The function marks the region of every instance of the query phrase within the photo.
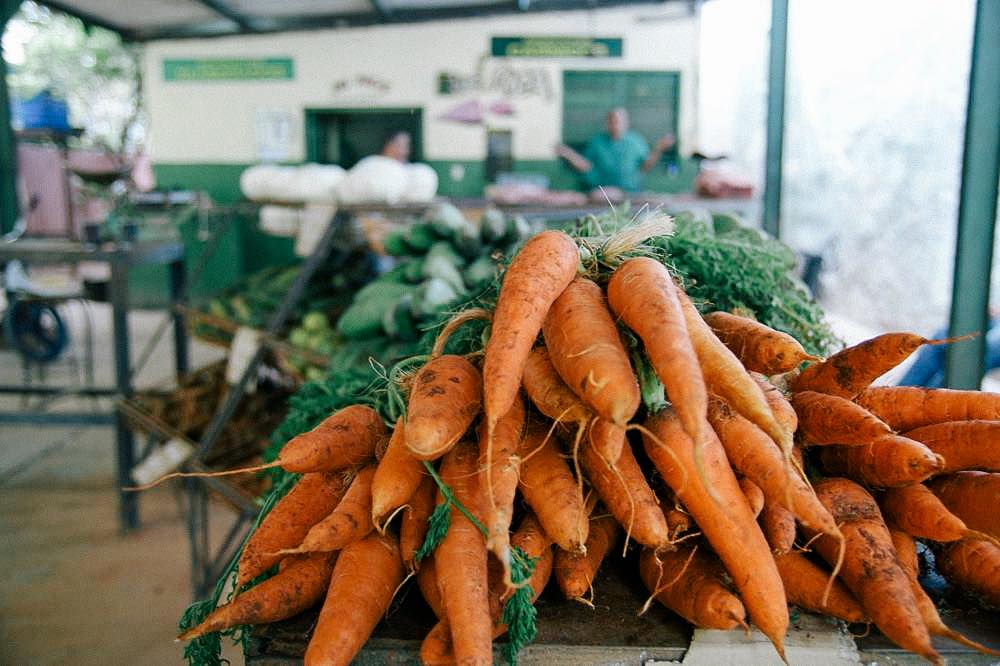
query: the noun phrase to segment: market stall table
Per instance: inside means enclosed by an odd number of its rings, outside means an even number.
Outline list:
[[[14,393],[48,395],[74,395],[130,397],[133,393],[128,326],[129,301],[128,282],[130,268],[143,265],[164,264],[168,266],[169,295],[173,305],[182,302],[185,288],[184,244],[176,241],[146,241],[93,244],[61,239],[36,239],[30,238],[0,245],[0,264],[18,259],[30,265],[77,264],[84,262],[106,262],[110,267],[110,287],[109,292],[113,320],[112,351],[114,360],[115,386],[86,388],[51,386],[0,385],[0,393]],[[28,423],[38,425],[97,425],[114,424],[116,435],[116,477],[120,495],[119,500],[120,526],[124,532],[139,527],[138,495],[121,490],[131,485],[130,472],[135,462],[134,440],[124,417],[116,411],[100,412],[84,412],[0,411],[0,423]],[[188,371],[187,336],[182,316],[173,314],[175,367],[178,378]]]

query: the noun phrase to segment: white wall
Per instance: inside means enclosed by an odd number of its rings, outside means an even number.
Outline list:
[[[255,120],[258,110],[286,110],[294,119],[291,160],[304,160],[303,109],[377,106],[424,108],[424,156],[428,159],[481,159],[485,157],[485,126],[465,126],[437,118],[461,100],[477,98],[489,102],[503,97],[491,91],[462,95],[437,95],[437,78],[441,71],[472,75],[481,61],[487,82],[504,66],[523,73],[530,68],[551,84],[551,94],[506,98],[515,105],[515,117],[488,116],[487,126],[513,129],[516,159],[554,159],[553,146],[561,137],[563,69],[610,69],[675,70],[681,72],[680,120],[682,148],[695,145],[698,44],[698,19],[687,14],[687,7],[678,2],[665,7],[648,6],[608,10],[549,13],[521,16],[467,19],[404,25],[150,43],[145,50],[145,94],[151,129],[151,155],[156,163],[255,162]],[[163,58],[258,57],[292,57],[296,75],[291,81],[168,82],[163,79]],[[491,36],[555,35],[624,37],[624,58],[584,59],[488,58]],[[373,77],[390,84],[387,92],[370,94],[354,84],[359,76]],[[333,84],[341,79],[352,83],[346,92],[336,93]]]

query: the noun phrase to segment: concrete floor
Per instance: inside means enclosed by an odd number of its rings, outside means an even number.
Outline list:
[[[141,501],[142,530],[122,537],[118,532],[117,501],[113,480],[113,440],[111,428],[0,426],[0,552],[0,664],[182,664],[182,645],[174,642],[178,619],[190,600],[188,543],[177,488],[169,483],[143,494]],[[99,305],[95,311],[97,382],[111,382],[110,312]],[[171,377],[172,357],[168,334],[137,379],[137,385],[161,385]],[[153,332],[163,315],[140,311],[132,316],[133,359]],[[15,354],[0,350],[0,383],[21,381],[21,370]],[[228,524],[229,509],[220,504],[211,508],[211,524],[217,540]],[[194,344],[194,367],[207,362],[218,352]],[[0,410],[18,409],[22,400],[8,396],[0,399]],[[51,370],[49,381],[64,379],[71,369],[64,364]],[[227,648],[225,655],[233,664],[243,663],[239,649]],[[61,401],[51,409],[73,407],[72,401]],[[105,409],[111,402],[82,402],[77,407],[101,404]],[[76,312],[71,317],[76,325],[82,319]]]

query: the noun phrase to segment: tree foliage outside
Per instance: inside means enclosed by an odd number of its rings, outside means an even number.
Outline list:
[[[70,125],[84,129],[81,145],[131,152],[141,146],[145,137],[145,119],[141,104],[141,54],[139,45],[124,44],[117,33],[97,27],[85,27],[80,20],[26,0],[8,24],[3,39],[4,55],[8,63],[8,84],[12,98],[29,99],[47,88],[54,97],[68,102]]]

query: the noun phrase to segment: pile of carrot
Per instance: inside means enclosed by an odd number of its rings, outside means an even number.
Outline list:
[[[342,409],[286,444],[274,465],[303,476],[266,516],[242,549],[234,597],[180,637],[185,640],[232,626],[276,622],[323,603],[305,658],[305,664],[348,664],[363,646],[411,575],[437,619],[420,650],[424,664],[492,664],[494,639],[507,634],[515,647],[532,637],[533,601],[549,584],[567,597],[590,605],[600,593],[603,560],[625,557],[649,590],[649,603],[661,603],[696,626],[723,629],[755,625],[783,658],[790,604],[852,623],[871,622],[895,643],[934,662],[941,661],[929,638],[935,634],[972,644],[946,626],[917,581],[915,540],[928,545],[948,581],[990,603],[1000,604],[1000,515],[993,507],[1000,495],[1000,394],[870,386],[928,340],[905,333],[880,336],[822,360],[808,354],[794,338],[744,316],[717,311],[702,315],[660,260],[647,256],[628,256],[599,271],[583,267],[577,239],[548,230],[528,240],[504,273],[483,354],[431,356],[400,381],[406,409],[392,420],[363,404]]]

